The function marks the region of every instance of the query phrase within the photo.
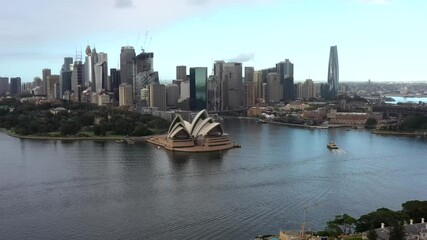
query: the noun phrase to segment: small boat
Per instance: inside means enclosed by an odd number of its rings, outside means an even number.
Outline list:
[[[119,139],[114,141],[117,143],[124,143],[124,140],[123,139]]]
[[[327,148],[332,149],[338,149],[338,146],[333,142],[329,142],[331,143],[327,144]]]

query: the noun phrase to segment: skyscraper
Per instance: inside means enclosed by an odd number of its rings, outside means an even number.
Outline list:
[[[133,94],[132,85],[125,83],[119,85],[119,106],[132,106],[133,100]]]
[[[92,91],[95,91],[96,86],[95,79],[95,65],[98,61],[98,55],[95,48],[94,47],[92,51],[89,46],[88,45],[85,52],[87,56],[86,55],[84,66],[84,73],[85,85],[81,87],[87,88],[88,87],[92,87]]]
[[[278,73],[269,73],[267,76],[267,86],[266,93],[267,97],[266,102],[273,103],[279,103],[282,98],[282,85],[280,79],[280,75],[279,77]]]
[[[110,69],[110,77],[112,92],[114,93],[114,97],[115,101],[119,101],[119,87],[121,83],[120,78],[120,70],[118,70],[114,68]]]
[[[224,66],[223,75],[223,82],[227,85],[225,89],[223,86],[222,96],[227,95],[229,101],[224,101],[224,105],[225,109],[237,109],[242,106],[243,102],[242,93],[242,63],[231,62],[229,63],[224,63],[223,68]]]
[[[245,82],[253,82],[254,74],[254,67],[245,67]]]
[[[142,52],[134,58],[135,70],[135,76],[133,86],[134,90],[135,102],[141,101],[141,90],[149,87],[147,86],[151,84],[155,84],[159,83],[158,78],[158,73],[154,73],[153,64],[154,53]]]
[[[134,66],[135,50],[133,47],[129,46],[125,46],[121,48],[120,61],[120,77],[122,85],[124,83],[132,85],[133,83],[133,70]]]
[[[179,80],[185,81],[187,79],[186,72],[186,66],[182,66],[184,65],[181,66],[177,66],[176,69],[176,79]]]
[[[166,86],[163,84],[150,84],[149,87],[149,94],[150,98],[149,105],[151,107],[156,107],[161,111],[165,111],[166,109]]]
[[[21,93],[21,78],[19,77],[13,77],[15,78],[10,78],[10,94],[13,95],[17,95]]]
[[[337,50],[337,46],[335,45],[336,46],[331,46],[330,51],[329,61],[328,70],[328,75],[329,93],[330,97],[337,97],[338,95],[339,74],[338,55]]]
[[[288,102],[294,100],[295,100],[294,91],[294,67],[293,63],[288,60],[290,59],[286,59],[285,61],[280,62],[276,64],[276,70],[279,75],[280,81],[283,87],[283,100],[284,102]]]
[[[99,53],[98,54],[98,60],[97,64],[101,64],[102,65],[102,69],[100,73],[102,73],[101,76],[102,74],[101,80],[96,78],[95,77],[96,81],[100,81],[101,82],[100,85],[102,86],[96,86],[97,89],[104,89],[109,92],[111,91],[111,83],[108,78],[108,57],[107,53],[101,52]]]
[[[55,84],[58,84],[59,82],[59,75],[49,75],[47,79],[47,97],[48,99],[52,99],[56,98],[55,93]]]
[[[42,94],[46,95],[47,93],[47,79],[49,75],[50,77],[51,73],[51,69],[50,69],[44,68],[46,69],[42,69],[42,78],[43,82],[42,89]]]
[[[8,93],[9,83],[9,78],[5,77],[0,77],[0,96],[6,96],[7,91]]]
[[[59,82],[60,88],[60,93],[59,91],[60,99],[66,90],[71,91],[71,80],[73,59],[72,57],[64,57],[64,63],[62,66],[60,74],[60,84]]]
[[[84,66],[81,61],[75,61],[73,68],[71,80],[72,84],[71,83],[72,87],[73,95],[74,96],[73,100],[79,102],[81,101],[81,92],[84,90],[82,89],[84,86]]]
[[[224,108],[224,102],[228,102],[228,100],[227,96],[223,95],[224,89],[227,88],[226,84],[223,80],[224,61],[220,60],[221,61],[215,61],[213,68],[214,70],[214,75],[211,83],[212,87],[212,99],[209,99],[209,102],[211,102],[212,108],[212,110],[216,111],[225,109]]]
[[[195,68],[190,68],[190,110],[195,111],[199,111],[207,108],[207,68],[205,67],[193,67]]]

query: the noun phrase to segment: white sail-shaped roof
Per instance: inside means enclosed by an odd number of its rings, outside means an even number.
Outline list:
[[[215,129],[217,130],[214,135],[222,135],[223,131],[220,123],[215,122],[213,118],[209,117],[209,116],[206,110],[201,110],[195,117],[191,123],[184,121],[180,115],[177,115],[174,120],[173,120],[169,129],[167,137],[171,139],[178,138],[196,138],[199,136],[204,136],[208,135],[211,131]]]

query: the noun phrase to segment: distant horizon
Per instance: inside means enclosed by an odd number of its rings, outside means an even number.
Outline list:
[[[23,82],[31,82],[34,77],[40,76],[43,68],[52,69],[52,74],[59,74],[64,57],[75,57],[77,51],[83,53],[86,46],[96,47],[97,51],[108,53],[108,68],[118,68],[121,46],[133,46],[138,54],[141,48],[154,53],[154,70],[159,72],[161,82],[175,79],[175,67],[179,65],[208,67],[210,73],[214,60],[241,62],[243,66],[252,66],[257,70],[273,67],[278,62],[288,59],[294,64],[294,79],[321,79],[326,81],[330,46],[337,45],[340,79],[360,79],[382,82],[393,81],[412,82],[427,78],[425,64],[427,33],[423,30],[427,17],[424,12],[427,7],[427,1],[415,0],[410,2],[402,0],[333,0],[329,1],[293,0],[170,0],[144,2],[133,0],[68,0],[53,2],[47,0],[33,1],[17,0],[4,5],[4,12],[0,19],[6,26],[0,39],[2,62],[0,66],[0,76],[21,77]],[[88,10],[83,14],[81,6]],[[163,7],[167,1],[168,8]]]

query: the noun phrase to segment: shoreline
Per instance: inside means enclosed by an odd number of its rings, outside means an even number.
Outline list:
[[[36,136],[32,135],[28,136],[21,135],[14,133],[9,130],[1,128],[0,127],[0,132],[1,132],[9,136],[21,139],[38,140],[51,140],[68,141],[66,140],[73,141],[82,141],[86,140],[95,141],[105,141],[126,140],[133,140],[139,142],[145,142],[149,138],[157,136],[158,135],[142,136],[129,137],[125,136],[102,136],[82,137],[76,136],[64,137],[42,136]]]
[[[282,125],[286,126],[299,128],[314,129],[322,129],[341,128],[354,128],[354,126],[339,124],[318,125],[309,125],[297,124],[281,122],[274,121],[263,119],[264,123],[271,124]],[[248,120],[259,121],[259,118],[251,117],[243,117],[221,116],[225,119],[239,119]],[[358,129],[361,127],[357,127]]]
[[[373,130],[372,133],[380,135],[386,135],[403,136],[427,136],[427,131],[421,132],[403,132],[387,131],[383,131]]]

